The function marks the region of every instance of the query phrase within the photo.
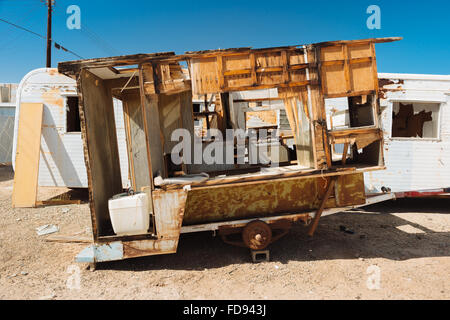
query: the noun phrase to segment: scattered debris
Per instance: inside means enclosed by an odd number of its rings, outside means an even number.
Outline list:
[[[93,241],[92,237],[87,236],[73,235],[51,235],[45,239],[45,241],[50,242],[74,243],[92,243]]]
[[[344,226],[341,225],[340,227],[340,231],[341,231],[348,234],[353,234],[356,233],[352,230],[348,229]]]
[[[23,271],[22,270],[21,275],[27,276],[25,275],[28,275],[28,272]]]
[[[53,225],[46,225],[36,228],[36,230],[38,235],[41,236],[58,232],[59,230],[59,228],[57,226]]]
[[[68,208],[63,208],[61,211],[63,214],[67,213],[71,210]]]
[[[56,296],[56,294],[50,294],[52,295],[44,296],[40,297],[39,300],[50,300],[55,298]]]

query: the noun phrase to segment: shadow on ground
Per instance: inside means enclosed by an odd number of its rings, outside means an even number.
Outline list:
[[[0,165],[0,182],[2,182],[12,180],[14,179],[14,172],[12,166],[6,166]]]
[[[270,246],[271,261],[284,264],[290,261],[309,261],[343,259],[372,258],[383,258],[393,260],[406,260],[416,258],[429,257],[450,256],[450,232],[435,232],[420,225],[392,215],[396,213],[409,212],[438,215],[450,213],[450,199],[403,199],[370,206],[356,210],[323,217],[315,236],[311,238],[307,236],[307,228],[297,224],[291,229],[290,233]],[[248,249],[231,246],[223,243],[219,237],[213,237],[211,232],[181,235],[177,254],[145,257],[120,261],[99,264],[98,269],[107,269],[128,271],[161,270],[167,269],[174,270],[200,270],[218,268],[234,264],[251,263],[250,253]],[[405,225],[409,225],[421,231],[421,233],[407,233],[396,228]],[[353,231],[353,234],[343,232],[341,226]]]

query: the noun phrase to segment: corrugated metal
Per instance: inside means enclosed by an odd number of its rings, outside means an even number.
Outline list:
[[[76,96],[76,82],[72,79],[57,73],[56,69],[47,69],[43,68],[32,71],[24,77],[18,88],[14,133],[13,154],[13,166],[15,159],[15,150],[17,135],[18,117],[20,110],[20,104],[25,102],[44,103],[44,113],[41,144],[41,154],[39,166],[39,186],[59,186],[84,188],[88,186],[81,133],[66,133],[66,96]],[[128,186],[128,165],[122,107],[121,102],[117,100],[114,104],[122,178],[124,187]]]
[[[390,187],[393,192],[399,192],[450,187],[450,107],[449,103],[450,83],[450,77],[418,75],[380,75],[390,79],[394,82],[386,87],[395,91],[387,91],[381,102],[382,107],[382,125],[385,137],[385,147],[384,147],[386,170],[365,173],[365,181],[368,191],[380,192],[382,186]],[[410,139],[406,138],[400,139],[391,138],[392,114],[393,104],[398,101],[441,103],[440,120],[440,139]]]

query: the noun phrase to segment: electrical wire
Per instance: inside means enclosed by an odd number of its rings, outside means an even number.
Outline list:
[[[46,40],[46,37],[42,35],[24,27],[18,25],[7,20],[0,18],[0,21],[4,22],[14,27],[30,33],[35,35],[45,40]],[[62,49],[62,50],[70,53],[81,59],[85,59],[84,58],[73,51],[68,49],[64,47],[60,44],[55,42],[56,41],[51,40],[51,41],[54,45],[56,49]]]

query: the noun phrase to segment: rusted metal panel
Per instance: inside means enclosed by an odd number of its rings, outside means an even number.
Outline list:
[[[213,188],[206,188],[192,189],[188,195],[184,220],[184,225],[255,217],[259,217],[290,212],[298,212],[317,209],[329,182],[329,178],[321,177],[294,179],[288,180],[280,179],[251,184],[240,184],[224,185]],[[349,175],[337,182],[340,197],[343,205],[358,204],[365,201],[365,194],[359,189],[364,187],[361,174]],[[326,203],[326,208],[337,206],[335,198],[330,198]]]
[[[364,184],[364,176],[363,172],[358,174],[348,175],[344,175],[339,177],[335,187],[336,203],[338,207],[353,205],[363,204],[366,200]]]
[[[187,192],[183,189],[179,189],[177,190],[172,190],[168,191],[156,190],[152,192],[153,202],[153,206],[155,218],[156,230],[158,238],[163,239],[178,239],[185,211]]]
[[[155,240],[142,240],[126,242],[123,242],[123,257],[124,259],[144,256],[164,254],[176,253],[177,249],[178,241],[178,237],[173,238],[167,238]]]

